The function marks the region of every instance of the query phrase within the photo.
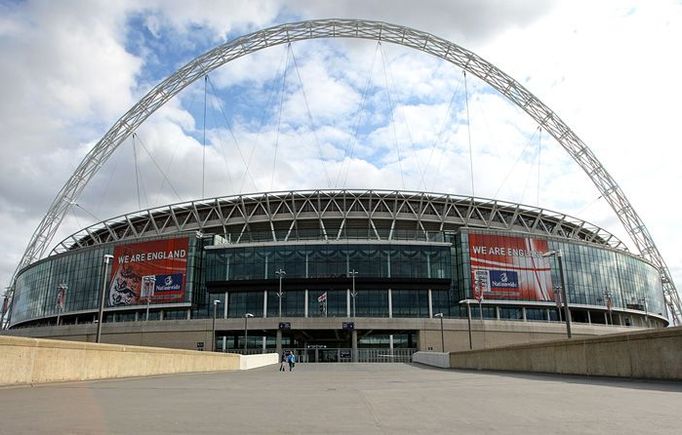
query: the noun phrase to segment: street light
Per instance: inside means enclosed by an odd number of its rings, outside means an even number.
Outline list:
[[[444,338],[443,323],[443,319],[444,315],[441,311],[440,313],[436,313],[433,317],[436,318],[440,318],[441,335],[442,349],[443,354],[444,352]]]
[[[353,269],[346,274],[350,275],[352,279],[352,290],[350,294],[352,298],[352,310],[353,318],[355,318],[356,314],[356,306],[355,299],[358,293],[357,292],[355,288],[355,278],[358,273],[358,272]]]
[[[553,250],[547,252],[541,255],[544,257],[556,256],[558,261],[559,267],[559,271],[561,286],[561,291],[564,307],[564,311],[566,322],[567,336],[570,340],[572,338],[571,329],[571,323],[570,310],[568,304],[567,292],[564,275],[563,266],[563,256],[561,250]]]
[[[151,298],[154,294],[155,282],[155,276],[143,276],[143,290],[146,295],[146,310],[145,321],[149,321],[150,304]]]
[[[251,313],[245,313],[244,316],[245,321],[244,326],[244,335],[245,333],[244,348],[246,354],[247,348],[248,338],[248,318],[251,318],[255,316]]]
[[[284,270],[280,268],[280,269],[274,272],[278,276],[279,280],[279,290],[277,294],[277,295],[279,299],[279,305],[278,310],[280,319],[282,316],[282,298],[283,294],[282,289],[282,278],[287,274]]]
[[[100,297],[100,303],[98,315],[98,322],[96,336],[96,343],[100,343],[101,339],[101,332],[103,319],[104,303],[108,281],[109,270],[109,266],[114,258],[113,255],[105,254],[103,258],[105,266],[103,280]]]
[[[471,300],[469,299],[459,300],[459,304],[466,303],[467,307],[468,332],[469,343],[469,347],[471,351],[473,349],[472,342],[471,320],[471,313],[470,304]]]
[[[212,351],[215,351],[216,331],[216,326],[215,328],[216,320],[217,306],[222,302],[216,298],[213,302],[213,309],[212,330]]]

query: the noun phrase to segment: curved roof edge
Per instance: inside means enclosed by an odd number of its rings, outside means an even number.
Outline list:
[[[314,190],[295,190],[241,194],[175,203],[141,210],[116,216],[93,224],[70,235],[53,248],[51,255],[106,243],[220,228],[227,234],[227,227],[241,227],[237,244],[252,223],[269,223],[273,241],[287,241],[295,222],[302,220],[317,220],[324,230],[324,219],[341,220],[341,229],[335,228],[338,234],[328,234],[325,230],[323,239],[339,239],[346,219],[367,219],[374,229],[373,220],[414,221],[416,232],[437,232],[453,226],[527,232],[603,245],[629,252],[627,246],[618,238],[602,228],[567,214],[532,206],[494,199],[450,194],[413,191],[369,189],[318,189]],[[278,236],[273,224],[281,221],[292,222],[286,236]],[[374,228],[375,238],[382,239],[381,235]]]

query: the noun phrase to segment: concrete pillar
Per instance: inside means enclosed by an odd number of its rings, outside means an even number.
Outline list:
[[[230,293],[226,291],[224,294],[224,305],[223,310],[224,308],[223,317],[223,318],[227,318],[228,312],[229,294]]]
[[[393,317],[392,304],[392,291],[389,287],[388,292],[388,308],[389,318],[391,318]]]
[[[267,318],[267,311],[268,307],[267,302],[267,290],[264,290],[263,295],[263,318]]]
[[[589,310],[587,310],[588,325],[589,324],[593,323],[591,321],[591,315]]]
[[[352,335],[352,362],[358,362],[358,342],[357,331],[353,328]]]
[[[393,334],[390,334],[389,337],[389,349],[391,354],[392,354],[394,347],[394,339]]]
[[[347,315],[346,317],[350,318],[351,316],[351,300],[350,289],[347,289],[346,297],[347,307]]]
[[[266,336],[262,336],[262,349],[264,354],[265,352],[265,351],[267,348],[267,338]]]
[[[304,317],[307,318],[309,317],[309,300],[308,289],[305,289],[304,294],[305,303],[304,304]],[[307,260],[307,256],[306,257],[306,261],[308,261]],[[306,267],[307,265],[307,263],[308,262],[306,262]],[[307,272],[306,270],[306,274],[307,276]]]
[[[525,323],[527,320],[527,316],[526,307],[522,307],[522,318]]]
[[[433,310],[432,293],[432,289],[428,289],[428,308],[429,318],[433,318]],[[428,255],[427,258],[429,258]]]
[[[222,338],[222,342],[221,349],[222,347],[222,352],[226,352],[227,344],[227,338],[228,337],[224,336]]]
[[[281,356],[282,352],[282,330],[278,328],[276,332],[276,353]]]

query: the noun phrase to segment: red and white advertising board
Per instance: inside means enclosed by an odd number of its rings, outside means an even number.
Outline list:
[[[113,253],[114,257],[110,280],[109,295],[109,306],[135,305],[147,302],[147,294],[151,299],[151,303],[167,303],[183,301],[185,293],[189,244],[188,237],[135,243],[116,246]],[[143,282],[146,287],[143,293]],[[147,288],[153,285],[153,289]]]
[[[506,236],[487,234],[469,233],[469,250],[472,278],[473,296],[477,298],[483,297],[487,299],[511,299],[545,301],[554,301],[554,294],[551,277],[550,259],[541,255],[549,251],[548,241],[526,237]]]

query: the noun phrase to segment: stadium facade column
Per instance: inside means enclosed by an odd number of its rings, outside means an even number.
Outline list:
[[[429,318],[432,318],[434,313],[433,312],[432,290],[433,289],[428,289],[428,302],[429,314]]]
[[[388,317],[391,318],[393,317],[392,302],[392,291],[389,287],[388,292]]]
[[[357,329],[356,331],[353,327],[352,334],[352,362],[358,362],[358,344]]]
[[[308,292],[309,294],[308,289],[305,289],[304,292],[304,301],[305,299],[304,306],[304,317],[307,318],[309,317],[308,306],[308,299],[309,297]]]

